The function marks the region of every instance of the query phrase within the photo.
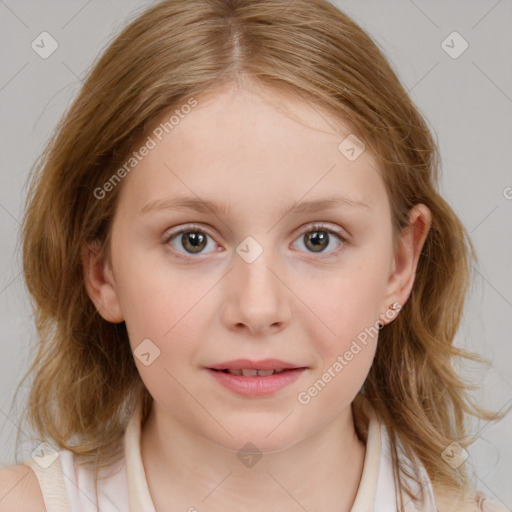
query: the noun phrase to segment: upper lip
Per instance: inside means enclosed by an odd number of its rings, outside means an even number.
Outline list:
[[[306,368],[303,366],[275,359],[267,359],[256,361],[245,359],[237,359],[210,366],[209,367],[210,369],[221,370],[253,369],[266,370],[290,369],[301,368]]]

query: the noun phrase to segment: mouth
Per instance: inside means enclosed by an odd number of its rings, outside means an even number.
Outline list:
[[[284,361],[277,359],[254,360],[244,359],[238,359],[210,366],[208,369],[227,373],[238,376],[251,377],[259,376],[264,377],[282,373],[288,371],[301,369],[305,369],[308,367],[302,365]]]
[[[267,370],[259,369],[220,369],[210,368],[215,371],[227,373],[233,375],[241,376],[246,377],[253,377],[257,376],[261,377],[265,377],[289,371],[292,371],[292,369],[271,369]],[[294,369],[299,369],[298,367]]]
[[[268,395],[272,395],[296,381],[308,368],[308,367],[275,359],[270,359],[258,361],[245,360],[239,359],[240,360],[231,361],[205,368],[215,380],[217,382],[234,393],[248,397],[256,397]]]

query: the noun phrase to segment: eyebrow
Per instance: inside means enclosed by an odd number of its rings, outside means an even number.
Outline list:
[[[196,197],[180,196],[171,198],[161,199],[152,201],[147,204],[140,210],[140,214],[146,214],[150,212],[164,210],[189,210],[201,213],[220,215],[229,215],[230,211],[229,205],[206,199],[201,199]],[[295,202],[285,207],[279,212],[279,216],[283,216],[291,213],[313,213],[323,211],[331,210],[342,207],[351,207],[351,208],[370,211],[370,207],[364,202],[340,196],[330,196],[322,199]]]

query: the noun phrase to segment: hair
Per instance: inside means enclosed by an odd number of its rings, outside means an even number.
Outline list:
[[[376,158],[389,197],[395,245],[407,224],[409,210],[422,202],[432,211],[432,222],[420,256],[413,289],[396,320],[381,329],[375,357],[362,391],[387,427],[390,436],[395,476],[415,475],[399,458],[398,447],[420,460],[434,483],[459,492],[469,485],[464,463],[454,471],[440,455],[454,441],[466,448],[472,441],[466,430],[469,416],[489,420],[501,417],[477,406],[468,395],[472,387],[457,374],[454,363],[468,359],[485,362],[477,355],[454,346],[476,254],[463,224],[438,192],[439,154],[433,135],[380,49],[367,33],[338,8],[324,0],[165,0],[140,13],[112,42],[89,71],[83,86],[34,167],[21,230],[24,277],[32,299],[38,338],[37,354],[22,381],[33,375],[25,413],[32,428],[62,449],[67,449],[96,470],[117,460],[124,430],[137,401],[141,400],[143,421],[148,416],[153,400],[140,377],[132,355],[124,321],[114,325],[101,317],[86,292],[81,255],[84,244],[96,243],[102,257],[109,259],[111,226],[122,182],[99,200],[95,191],[110,180],[162,114],[203,95],[245,81],[294,95],[346,122]],[[399,487],[416,499],[400,480]]]

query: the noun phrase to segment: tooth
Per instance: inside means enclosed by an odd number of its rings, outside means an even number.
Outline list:
[[[268,376],[273,374],[274,372],[274,370],[258,370],[258,376]]]
[[[258,372],[258,370],[254,369],[242,369],[241,372],[243,376],[257,376]]]
[[[242,375],[242,370],[238,369],[229,369],[228,371],[227,369],[228,373],[235,375]]]

